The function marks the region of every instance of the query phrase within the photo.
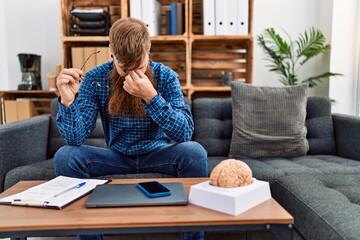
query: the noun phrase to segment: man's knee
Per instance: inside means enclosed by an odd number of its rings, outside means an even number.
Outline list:
[[[56,152],[54,156],[53,163],[55,171],[56,176],[64,174],[63,173],[63,171],[69,164],[69,163],[73,161],[72,157],[77,155],[73,152],[79,147],[66,145],[64,146],[63,146]]]
[[[185,149],[184,154],[186,154],[189,156],[187,157],[195,158],[199,160],[203,160],[207,162],[207,152],[202,145],[197,142],[194,141],[190,141],[185,143]]]
[[[192,166],[195,176],[204,177],[208,176],[208,163],[207,152],[203,147],[202,145],[197,142],[193,141],[189,141],[191,142],[186,142],[186,144],[184,144],[184,156]]]

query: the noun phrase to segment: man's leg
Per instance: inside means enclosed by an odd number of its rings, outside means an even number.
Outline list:
[[[90,146],[83,145],[81,146],[64,146],[57,151],[54,157],[54,164],[55,172],[57,176],[61,175],[65,176],[83,178],[89,178],[104,175],[119,173],[131,173],[131,168],[135,168],[130,164],[135,161],[129,161],[129,158],[123,155],[109,149]],[[93,235],[77,235],[77,240],[103,240],[103,234]]]
[[[134,160],[124,155],[110,149],[91,146],[84,145],[78,146],[69,146],[67,145],[60,148],[56,153],[54,157],[54,166],[56,176],[61,175],[80,178],[88,178],[112,174],[124,174],[131,173],[135,168]]]
[[[138,162],[137,166],[138,172],[155,172],[164,173],[184,178],[189,177],[208,177],[208,167],[207,152],[199,143],[192,141],[174,144],[170,144],[159,148],[155,150],[146,156],[137,160]]]

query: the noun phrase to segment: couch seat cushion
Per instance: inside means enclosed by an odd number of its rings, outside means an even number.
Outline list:
[[[249,165],[253,172],[253,176],[258,179],[271,182],[283,176],[292,175],[308,175],[331,174],[360,174],[360,161],[357,161],[340,157],[333,155],[307,155],[309,156],[304,156],[292,158],[263,158],[259,159],[249,158],[236,158],[243,161]]]
[[[326,174],[328,175],[308,176],[304,177],[299,175],[295,175],[282,177],[275,181],[272,187],[272,195],[280,204],[292,214],[295,220],[295,226],[298,232],[303,235],[306,239],[317,239],[338,240],[343,239],[352,240],[359,239],[360,233],[360,174]]]
[[[31,180],[49,180],[55,177],[55,172],[53,166],[53,159],[48,159],[50,160],[43,161],[28,165],[15,168],[9,171],[5,176],[4,189],[8,188],[20,181]],[[99,177],[101,179],[114,179],[135,178],[154,178],[175,177],[167,174],[153,173],[140,173],[138,174],[121,174],[107,175]]]
[[[23,166],[18,167],[11,170],[5,175],[4,189],[6,189],[12,186],[18,182],[20,181],[33,180],[49,180],[55,177],[55,172],[53,167],[53,163],[52,159],[35,163]]]

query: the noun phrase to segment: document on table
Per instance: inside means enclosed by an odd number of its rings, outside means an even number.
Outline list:
[[[18,205],[50,208],[61,209],[78,199],[85,195],[94,189],[98,185],[106,184],[109,180],[90,179],[86,179],[74,178],[62,176],[59,176],[51,180],[28,189],[19,193],[6,197],[0,199],[0,204],[13,205]]]

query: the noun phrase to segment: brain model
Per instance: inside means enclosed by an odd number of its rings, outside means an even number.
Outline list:
[[[224,160],[215,167],[212,171],[210,175],[210,185],[227,188],[231,188],[249,185],[252,183],[252,172],[250,168],[247,164],[242,161],[233,159],[227,159],[229,160]]]

